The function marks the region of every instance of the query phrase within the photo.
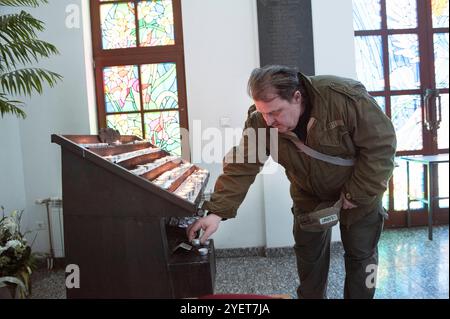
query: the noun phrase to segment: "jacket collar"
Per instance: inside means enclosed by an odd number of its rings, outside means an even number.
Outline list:
[[[307,76],[304,74],[299,72],[298,75],[301,84],[307,92],[309,101],[309,106],[312,108],[307,128],[308,132],[319,121],[323,118],[322,113],[322,108],[324,101],[322,96],[318,89],[314,85],[311,77]],[[288,139],[295,140],[299,140],[295,133],[291,132],[285,133],[280,133],[280,136]]]
[[[314,85],[311,77],[299,72],[298,75],[299,79],[304,87],[308,95],[310,106],[312,108],[311,112],[310,117],[320,121],[323,117],[322,112],[323,103],[325,103],[322,95],[319,91]]]

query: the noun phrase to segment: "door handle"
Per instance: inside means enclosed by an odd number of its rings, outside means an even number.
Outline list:
[[[427,130],[431,131],[439,128],[440,124],[442,120],[441,97],[439,96],[440,91],[436,89],[426,89],[424,99],[425,126]],[[433,99],[436,103],[437,108],[437,118],[435,114],[433,118],[432,110],[433,102],[432,104]]]
[[[438,93],[437,97],[437,101],[438,115],[435,125],[435,128],[438,129],[440,128],[440,125],[442,121],[442,112],[441,101],[441,97]]]

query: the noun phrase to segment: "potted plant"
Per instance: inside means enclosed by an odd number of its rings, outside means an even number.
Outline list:
[[[12,297],[24,298],[29,295],[31,290],[30,277],[35,266],[35,258],[25,237],[26,233],[22,234],[20,227],[23,211],[14,211],[7,217],[2,206],[2,215],[0,221],[0,288],[2,291],[3,298]]]

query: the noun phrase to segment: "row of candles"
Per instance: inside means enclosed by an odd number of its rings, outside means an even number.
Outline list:
[[[132,158],[144,155],[155,153],[160,151],[160,148],[144,148],[146,149],[142,149],[130,152],[115,155],[105,156],[104,158],[114,163],[118,163]]]
[[[185,181],[176,189],[174,193],[182,198],[190,201],[194,201],[201,190],[208,175],[208,170],[199,169],[187,177]]]
[[[163,165],[168,162],[181,162],[181,158],[180,158],[176,156],[167,156],[160,158],[150,163],[139,165],[134,169],[129,171],[137,175],[142,175]]]
[[[105,148],[113,146],[122,145],[128,145],[145,144],[150,142],[146,140],[135,140],[128,143],[123,143],[119,140],[118,140],[111,143],[82,143],[78,144],[82,147],[87,148],[93,148],[91,149],[100,148]]]
[[[177,178],[184,174],[186,170],[187,170],[193,166],[193,164],[189,163],[183,163],[183,164],[165,172],[158,177],[154,180],[153,179],[153,183],[165,189],[168,189]]]

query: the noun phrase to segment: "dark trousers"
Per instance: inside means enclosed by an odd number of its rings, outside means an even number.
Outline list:
[[[374,297],[375,287],[376,269],[378,265],[378,253],[377,246],[383,226],[383,210],[381,206],[349,226],[340,225],[341,237],[345,253],[345,276],[344,299],[370,299]],[[298,297],[302,299],[327,299],[327,286],[330,258],[331,229],[323,232],[306,232],[301,229],[294,217],[294,231],[295,244],[294,248],[296,255],[300,285],[297,291]]]

